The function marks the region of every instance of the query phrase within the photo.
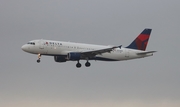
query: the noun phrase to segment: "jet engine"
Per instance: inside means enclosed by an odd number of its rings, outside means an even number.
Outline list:
[[[77,61],[75,60],[80,60],[81,58],[81,54],[80,53],[72,52],[70,53],[68,53],[67,58],[68,60]]]
[[[66,62],[67,61],[66,56],[54,56],[54,61],[57,62]]]

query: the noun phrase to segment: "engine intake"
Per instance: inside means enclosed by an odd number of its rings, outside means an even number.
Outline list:
[[[68,60],[74,60],[72,61],[79,60],[81,59],[81,54],[79,53],[71,52],[70,54],[69,52],[67,56]]]

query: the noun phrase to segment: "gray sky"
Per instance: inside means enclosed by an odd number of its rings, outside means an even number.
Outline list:
[[[42,0],[1,0],[0,5],[0,43],[1,47],[0,58],[0,107],[86,107],[146,107],[180,107],[180,91],[179,52],[179,42],[180,38],[179,33],[180,25],[179,0],[138,0],[134,1],[124,0]],[[116,62],[107,62],[91,61],[92,66],[89,69],[83,66],[80,70],[75,67],[76,62],[57,63],[53,61],[53,57],[42,56],[41,64],[36,64],[37,56],[26,53],[21,50],[21,46],[31,40],[38,39],[46,39],[78,42],[108,45],[121,45],[126,46],[130,44],[134,39],[144,28],[151,28],[153,29],[147,50],[154,50],[159,51],[152,57],[128,61]],[[84,66],[85,62],[81,61]]]

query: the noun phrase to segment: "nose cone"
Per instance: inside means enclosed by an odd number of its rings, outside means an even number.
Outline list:
[[[26,45],[23,45],[21,48],[22,50],[27,52],[27,48],[28,49]]]

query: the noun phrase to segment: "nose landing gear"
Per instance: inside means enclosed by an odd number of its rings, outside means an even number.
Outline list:
[[[38,58],[37,63],[40,63],[41,54],[38,54]]]

